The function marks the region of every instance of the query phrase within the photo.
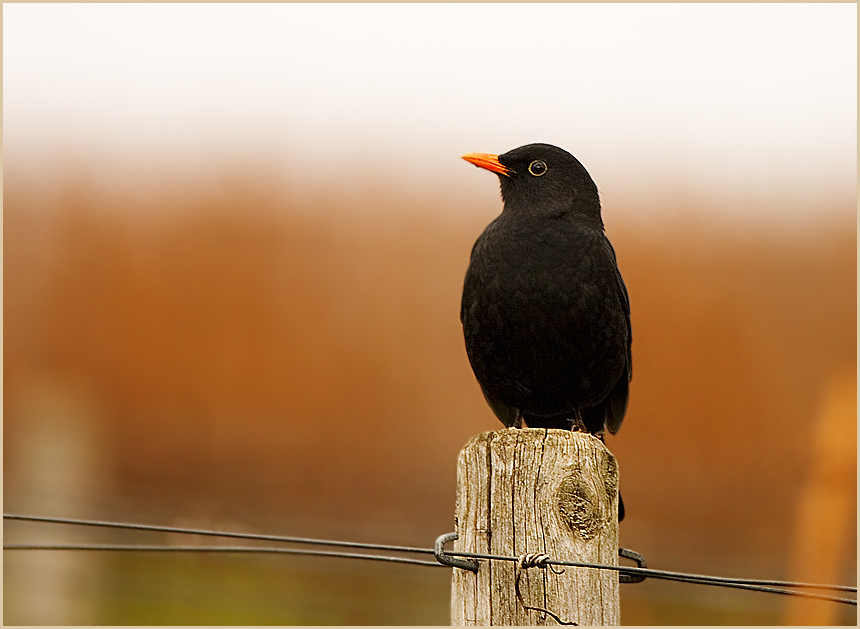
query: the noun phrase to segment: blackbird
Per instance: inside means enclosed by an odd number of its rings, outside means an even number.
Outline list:
[[[598,189],[588,172],[576,158],[561,148],[546,144],[529,144],[500,155],[473,153],[462,158],[499,176],[504,207],[500,215],[487,226],[473,247],[462,296],[461,316],[468,358],[487,401],[498,418],[508,427],[520,427],[523,420],[528,427],[583,430],[602,438],[604,429],[617,433],[625,414],[632,371],[630,310],[627,291],[619,271],[614,250],[604,233]],[[623,503],[619,502],[619,520],[623,515]]]

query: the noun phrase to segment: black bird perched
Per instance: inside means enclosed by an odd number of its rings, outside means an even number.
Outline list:
[[[498,174],[504,206],[502,213],[488,225],[473,247],[462,298],[461,315],[467,353],[475,375],[492,410],[507,427],[520,427],[523,419],[529,427],[585,430],[602,438],[604,427],[617,433],[625,414],[632,371],[629,299],[611,245],[604,233],[598,189],[587,171],[576,158],[564,150],[548,144],[529,144],[498,156],[475,153],[462,156],[470,163]],[[619,502],[619,515],[623,518],[623,505]]]

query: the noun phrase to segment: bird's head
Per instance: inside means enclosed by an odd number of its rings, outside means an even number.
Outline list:
[[[502,196],[506,211],[541,215],[574,212],[600,219],[600,206],[598,189],[587,171],[575,157],[566,151],[553,145],[538,143],[519,147],[501,155],[474,153],[461,156],[467,161],[477,166],[499,174]]]

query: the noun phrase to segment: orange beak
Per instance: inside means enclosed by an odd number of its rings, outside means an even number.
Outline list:
[[[472,153],[461,156],[463,159],[477,166],[508,177],[513,171],[509,168],[503,165],[499,160],[497,155],[481,153]]]

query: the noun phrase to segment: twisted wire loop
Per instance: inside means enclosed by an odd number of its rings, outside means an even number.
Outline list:
[[[554,613],[544,608],[526,605],[522,596],[520,589],[520,582],[523,571],[534,567],[545,569],[549,567],[554,573],[559,574],[564,573],[563,569],[557,571],[552,565],[547,563],[550,559],[549,555],[542,553],[526,553],[518,557],[515,566],[515,592],[520,605],[526,610],[532,610],[540,612],[550,616],[560,625],[569,625],[578,626],[576,622],[566,622],[562,620]]]

